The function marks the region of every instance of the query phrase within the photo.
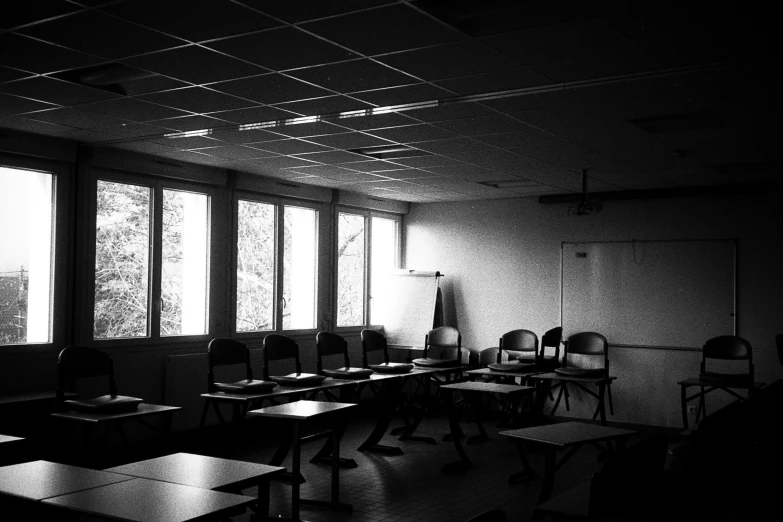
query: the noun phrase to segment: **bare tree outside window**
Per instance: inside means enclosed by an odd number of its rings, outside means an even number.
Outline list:
[[[236,332],[274,330],[273,314],[275,261],[275,207],[271,204],[238,200],[237,255],[237,281]]]
[[[337,326],[355,326],[364,324],[365,245],[365,218],[359,215],[344,213],[338,213],[338,245],[337,258],[338,266],[337,289]]]

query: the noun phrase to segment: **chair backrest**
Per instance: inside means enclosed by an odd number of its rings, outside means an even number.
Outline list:
[[[704,344],[702,352],[701,370],[702,374],[706,372],[706,359],[727,360],[737,361],[748,360],[748,374],[753,381],[754,369],[752,359],[752,349],[750,343],[741,337],[727,335],[715,337],[710,339]]]
[[[608,346],[608,342],[604,336],[595,332],[580,332],[570,336],[564,344],[563,366],[567,367],[569,363],[569,355],[575,355],[603,357],[603,368],[607,376],[609,371]]]
[[[562,343],[562,335],[563,331],[562,327],[556,327],[549,330],[542,336],[541,341],[540,354],[541,358],[545,357],[547,347],[554,347],[555,352],[552,358],[556,361],[560,359],[560,346]]]
[[[73,345],[63,349],[58,356],[57,371],[56,403],[58,408],[63,404],[66,387],[72,386],[75,381],[83,379],[104,376],[108,376],[110,396],[117,396],[117,390],[113,368],[113,360],[103,351],[89,346]]]
[[[350,364],[348,354],[348,348],[346,340],[340,335],[330,332],[318,332],[316,336],[317,373],[321,373],[323,369],[323,362],[322,358],[326,356],[343,354],[344,366],[349,368]]]
[[[513,356],[518,356],[532,353],[536,362],[538,362],[539,356],[538,350],[539,346],[539,341],[537,336],[534,332],[523,329],[518,329],[504,333],[499,340],[499,348],[497,356],[497,362],[501,364],[504,350],[508,353],[508,359],[511,360]]]
[[[263,361],[262,374],[264,380],[268,380],[270,376],[269,371],[269,362],[279,360],[294,359],[296,373],[302,373],[301,365],[299,357],[299,348],[298,343],[291,338],[280,334],[269,334],[264,338],[263,345]]]
[[[250,352],[248,348],[245,344],[233,339],[227,338],[213,338],[208,345],[208,389],[210,393],[215,392],[215,386],[214,367],[238,364],[244,364],[246,368],[246,378],[253,381],[252,371],[250,361]]]
[[[441,359],[447,353],[449,349],[455,349],[456,353],[455,359],[462,361],[461,340],[461,333],[455,328],[447,326],[443,326],[430,330],[425,336],[425,344],[423,352],[423,356],[427,359],[430,348],[436,347],[441,349]]]
[[[630,515],[640,515],[650,512],[660,500],[661,489],[668,446],[668,436],[661,434],[655,434],[614,455],[605,461],[600,472],[594,474],[591,480],[590,500],[588,510],[588,516],[595,517]]]
[[[369,363],[368,358],[368,352],[382,351],[383,362],[388,364],[389,360],[387,342],[385,336],[381,333],[373,330],[363,329],[360,334],[362,343],[362,366],[367,368]]]

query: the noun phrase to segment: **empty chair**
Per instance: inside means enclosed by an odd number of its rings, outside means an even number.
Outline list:
[[[563,327],[556,327],[549,330],[541,337],[538,366],[541,371],[552,371],[560,365],[560,346],[562,343],[562,337]],[[547,356],[546,351],[547,348],[554,348],[554,354]]]
[[[351,367],[349,357],[347,343],[343,337],[337,334],[329,332],[319,332],[316,336],[317,364],[317,373],[335,378],[348,379],[364,379],[372,375],[373,370],[368,368],[363,368]],[[331,355],[342,355],[344,366],[334,369],[325,369],[323,366],[323,358]]]
[[[373,370],[380,373],[408,373],[414,366],[408,363],[399,363],[389,362],[389,358],[387,342],[385,336],[379,332],[367,329],[361,330],[362,350],[362,366]],[[368,361],[370,352],[381,352],[382,358],[382,362],[372,364]]]
[[[286,386],[312,386],[323,382],[326,376],[309,373],[303,373],[299,356],[299,347],[295,340],[289,337],[279,334],[269,334],[264,338],[263,345],[263,364],[262,371],[264,379],[273,381]],[[273,361],[282,361],[285,360],[293,360],[294,372],[287,375],[270,375],[270,363]]]
[[[213,407],[216,416],[221,424],[225,422],[219,408],[219,404],[231,404],[233,412],[233,420],[237,421],[243,418],[248,410],[256,403],[251,396],[267,393],[273,389],[278,384],[267,380],[254,380],[250,360],[250,350],[244,343],[228,338],[215,338],[210,341],[207,348],[208,364],[207,380],[208,384],[208,394],[204,394],[205,401],[200,422],[202,428],[205,424],[209,408]],[[215,382],[215,367],[244,366],[245,379],[234,382]],[[239,399],[223,394],[243,394],[245,398]]]
[[[534,332],[524,329],[518,329],[507,332],[500,337],[496,362],[487,366],[491,369],[503,371],[528,372],[532,372],[537,371],[539,364],[539,341],[537,336]],[[508,362],[503,362],[503,353],[507,354]]]
[[[136,410],[143,401],[139,398],[118,395],[114,374],[113,360],[104,351],[91,347],[74,345],[65,348],[59,353],[57,367],[56,410],[61,411],[73,410],[83,412],[107,413],[112,412],[122,412]],[[85,399],[75,399],[65,400],[65,394],[67,388],[73,388],[77,381],[96,377],[107,377],[109,394]]]
[[[461,366],[462,360],[461,336],[459,331],[455,328],[447,326],[443,326],[430,330],[425,337],[425,345],[423,351],[423,357],[412,361],[414,365],[424,367],[448,368]],[[439,355],[439,357],[434,357],[434,355]]]

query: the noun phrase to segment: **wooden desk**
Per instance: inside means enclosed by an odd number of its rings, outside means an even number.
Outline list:
[[[290,428],[281,441],[281,445],[292,447],[292,495],[291,520],[299,522],[299,504],[327,507],[344,511],[352,511],[352,505],[339,502],[339,445],[344,429],[346,413],[358,406],[354,404],[300,400],[295,402],[250,411],[248,414],[268,418],[286,420],[286,427]],[[302,434],[303,425],[314,420],[322,420],[328,422],[331,426],[331,455],[332,459],[331,482],[331,499],[327,501],[300,499],[300,481],[295,479],[300,475],[300,465]]]
[[[595,419],[600,415],[601,424],[606,424],[605,397],[608,392],[610,408],[610,414],[614,415],[611,396],[611,382],[618,378],[614,376],[599,377],[569,376],[563,375],[553,372],[532,375],[531,379],[535,380],[539,389],[537,396],[537,411],[543,412],[543,403],[546,396],[552,388],[552,381],[557,381],[565,386],[569,383],[573,383],[581,389],[598,400],[598,404],[592,418]],[[559,406],[560,396],[558,398],[550,414],[553,415]],[[597,393],[586,387],[591,384],[599,387]],[[567,386],[565,390],[566,409],[569,411]]]
[[[41,502],[47,505],[109,519],[132,522],[175,522],[220,520],[243,513],[246,507],[255,501],[254,497],[249,497],[189,486],[146,479],[123,476],[125,481],[46,499]]]
[[[131,477],[114,473],[89,469],[41,460],[8,466],[0,467],[0,495],[36,501],[98,487],[130,480]]]
[[[707,416],[705,397],[707,394],[717,389],[723,390],[742,401],[748,400],[767,383],[757,381],[745,383],[719,383],[714,380],[697,378],[691,378],[678,382],[681,388],[681,409],[683,424],[683,429],[687,430],[689,426],[687,414],[687,403],[698,398],[699,400],[695,421],[698,424],[699,419]],[[700,391],[687,398],[687,389],[693,386],[698,386]],[[733,391],[735,389],[742,390],[746,390],[748,395],[747,398]]]
[[[242,490],[255,486],[258,490],[256,506],[252,506],[262,520],[268,519],[269,503],[269,483],[270,479],[283,473],[286,468],[249,462],[225,459],[187,453],[174,454],[110,468],[104,471],[142,478],[232,493],[241,494]]]
[[[58,422],[58,427],[64,422],[79,423],[85,427],[85,443],[89,446],[89,440],[92,429],[99,430],[105,426],[104,441],[105,443],[111,429],[116,429],[120,434],[123,440],[130,449],[131,446],[121,429],[124,421],[131,419],[144,425],[153,430],[161,432],[166,436],[171,432],[171,418],[174,412],[183,409],[179,407],[141,403],[136,410],[116,413],[85,413],[72,411],[51,413],[51,418]],[[145,418],[153,415],[162,415],[164,419],[164,425],[161,430],[147,422]]]
[[[441,390],[445,390],[445,398],[451,432],[451,438],[460,457],[460,461],[448,464],[443,467],[444,472],[463,470],[473,467],[461,443],[462,433],[458,422],[453,399],[453,391],[460,391],[466,394],[472,395],[471,400],[479,433],[479,435],[468,439],[468,444],[483,442],[489,439],[482,422],[482,394],[500,394],[510,398],[513,402],[514,408],[518,407],[519,402],[523,396],[529,395],[536,391],[534,387],[506,384],[479,382],[463,382],[451,384],[441,385]]]
[[[573,455],[579,448],[586,444],[597,445],[602,442],[616,442],[618,452],[624,448],[626,440],[637,432],[628,430],[579,422],[562,423],[505,431],[500,433],[516,443],[521,461],[523,465],[523,471],[512,475],[509,479],[509,483],[514,483],[535,477],[535,473],[531,467],[526,455],[527,447],[540,448],[545,452],[545,467],[542,487],[539,498],[539,504],[550,498],[556,471],[562,467]],[[556,463],[556,452],[568,448],[572,448],[560,461]]]

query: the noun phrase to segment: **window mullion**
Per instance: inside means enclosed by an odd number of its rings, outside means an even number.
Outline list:
[[[149,256],[151,265],[149,287],[150,305],[148,309],[152,312],[148,316],[148,330],[152,339],[159,339],[161,330],[160,323],[162,303],[161,304],[162,254],[163,214],[163,191],[161,185],[157,184],[153,187],[152,208],[152,218],[151,222],[152,230],[150,245],[151,250]]]
[[[283,317],[285,309],[284,301],[284,291],[283,287],[284,281],[284,277],[283,273],[284,267],[284,255],[285,247],[284,243],[285,233],[285,229],[283,205],[279,203],[275,205],[275,239],[275,267],[274,271],[275,279],[274,285],[275,289],[274,310],[274,318],[275,322],[272,328],[276,331],[283,331]]]
[[[372,275],[371,270],[371,259],[372,222],[371,215],[364,215],[365,222],[364,263],[364,312],[363,325],[365,326],[369,325],[370,319],[370,279]]]

